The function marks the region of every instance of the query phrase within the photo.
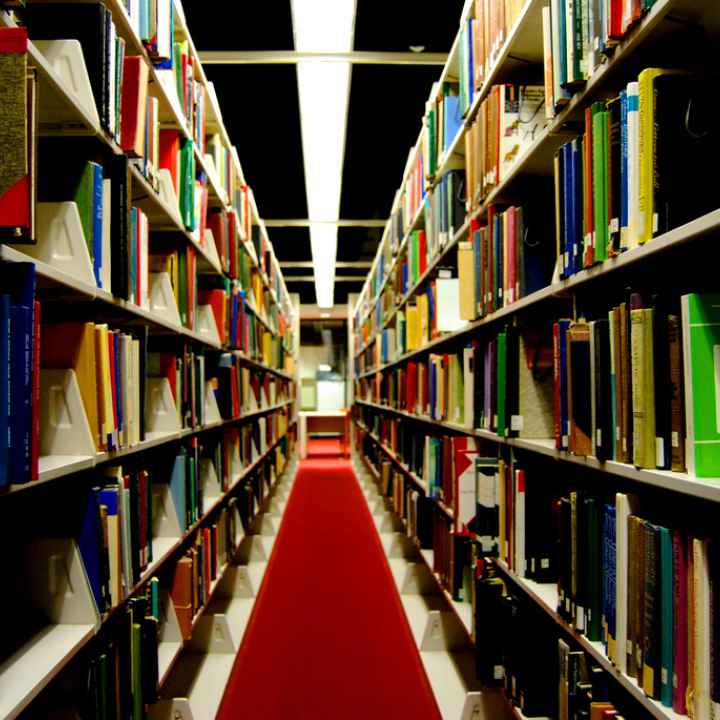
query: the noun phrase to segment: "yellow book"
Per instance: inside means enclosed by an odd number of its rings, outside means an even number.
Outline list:
[[[99,414],[102,432],[101,443],[103,447],[107,446],[109,438],[113,437],[115,428],[112,395],[108,341],[109,333],[107,324],[95,325],[96,361]]]
[[[462,320],[471,321],[475,319],[475,311],[476,307],[475,296],[475,272],[473,252],[473,247],[471,242],[460,242],[458,245],[458,272],[460,304],[460,317]]]
[[[417,304],[408,304],[406,311],[406,345],[407,351],[417,350],[419,346],[419,341],[417,332],[418,320],[418,309]]]
[[[429,313],[429,305],[427,295],[423,293],[418,296],[418,339],[420,344],[419,347],[423,346],[430,340]]]
[[[632,402],[633,454],[633,461],[636,466],[643,468],[656,468],[655,400],[654,395],[653,319],[653,309],[635,309],[630,311],[631,321]]]
[[[272,337],[269,332],[265,332],[263,336],[263,355],[265,364],[272,365]]]

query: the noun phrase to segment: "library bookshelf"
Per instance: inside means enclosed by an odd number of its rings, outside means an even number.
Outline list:
[[[153,717],[209,717],[217,710],[266,566],[296,466],[298,303],[288,292],[263,221],[223,121],[220,105],[192,43],[180,0],[143,0],[138,5],[109,0],[102,3],[34,3],[0,13],[0,65],[13,53],[21,56],[23,73],[13,75],[3,63],[3,81],[26,104],[11,129],[28,150],[28,223],[9,223],[4,215],[0,248],[3,348],[0,357],[8,368],[2,415],[8,441],[0,452],[1,514],[18,554],[8,577],[22,589],[7,608],[17,625],[0,658],[0,716],[13,719],[28,710],[40,718],[60,711],[101,713],[136,702]],[[24,371],[30,384],[18,392],[16,381]],[[92,55],[91,47],[103,48],[104,60]],[[83,38],[96,20],[98,32]]]
[[[692,206],[677,222],[657,223],[637,242],[633,220],[635,173],[655,173],[654,224],[661,210],[662,165],[672,153],[657,140],[668,118],[660,112],[663,88],[681,80],[649,81],[656,105],[641,110],[650,120],[652,159],[641,153],[621,107],[653,74],[645,68],[678,68],[687,80],[717,44],[719,28],[709,3],[697,0],[620,3],[622,19],[604,1],[495,3],[466,1],[458,33],[443,70],[428,99],[418,140],[411,150],[376,257],[354,311],[351,334],[355,381],[353,410],[355,457],[420,652],[472,653],[478,667],[455,661],[454,699],[435,692],[444,718],[467,717],[476,693],[505,694],[505,708],[485,717],[562,716],[563,691],[583,695],[585,703],[611,702],[621,717],[679,718],[706,713],[717,698],[714,668],[713,570],[704,570],[716,544],[711,515],[719,498],[718,469],[697,465],[692,413],[700,395],[715,386],[695,380],[686,302],[716,293],[717,284],[694,260],[709,253],[720,231],[718,201]],[[505,612],[540,636],[528,670],[514,653],[512,637],[500,638],[487,628],[509,622]],[[677,375],[665,377],[664,323],[679,325]],[[582,51],[556,46],[558,21],[588,23],[575,39]],[[604,679],[587,693],[562,684],[568,670]],[[665,404],[671,387],[678,414],[671,439],[664,441]],[[556,697],[544,698],[526,678],[541,666]],[[658,344],[641,350],[635,318],[652,316],[647,336]],[[603,386],[605,376],[625,383],[627,421],[621,419],[616,385]],[[606,322],[616,355],[597,355]],[[497,462],[491,489],[482,479],[479,462]],[[591,351],[570,375],[570,347]],[[650,442],[643,443],[642,409],[654,417]],[[435,621],[445,628],[441,645],[427,645]],[[487,501],[495,514],[481,533],[476,513],[485,512]],[[538,546],[544,541],[548,565],[536,569]],[[615,414],[603,425],[603,392]],[[649,397],[640,396],[643,374],[652,378]],[[431,664],[425,663],[433,688],[441,686]],[[484,664],[508,664],[493,678]],[[600,11],[615,26],[593,25]],[[686,641],[702,653],[688,661]],[[694,588],[692,597],[676,594],[684,586]],[[499,585],[502,600],[487,600]],[[591,614],[602,615],[602,627],[594,626]],[[604,589],[603,576],[620,585]],[[671,445],[682,459],[670,460]]]

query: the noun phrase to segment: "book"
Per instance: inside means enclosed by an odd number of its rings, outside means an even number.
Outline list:
[[[716,387],[716,350],[719,324],[717,317],[720,300],[719,295],[694,293],[682,296],[681,303],[685,409],[686,415],[686,460],[689,473],[698,477],[717,477],[720,473],[720,435],[717,428],[715,396],[718,391]]]

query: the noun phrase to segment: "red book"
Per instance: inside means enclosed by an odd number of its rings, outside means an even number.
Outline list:
[[[423,229],[418,231],[418,243],[419,271],[421,277],[427,270],[427,240],[425,230]]]
[[[201,247],[205,247],[205,239],[207,223],[208,195],[208,189],[206,184],[201,183],[198,181],[197,183],[200,189],[201,195],[201,201],[200,214],[198,226],[198,240]]]
[[[28,124],[28,106],[33,97],[26,98],[26,108],[22,106],[22,95],[12,93],[12,98],[3,109],[1,117],[3,123],[12,135],[14,146],[21,145],[25,148],[28,162],[23,169],[19,163],[12,177],[4,177],[4,190],[0,197],[0,230],[5,230],[13,235],[28,236],[32,231],[33,210],[31,174],[32,148],[32,138]],[[16,64],[6,56],[26,55],[28,46],[27,31],[23,28],[0,28],[0,56],[3,56],[3,68],[11,74],[3,77],[3,82],[8,83],[15,87],[28,84],[25,70],[20,63]]]
[[[234,211],[228,211],[227,215],[228,225],[229,259],[229,274],[231,278],[237,278],[239,270],[237,227],[237,217]]]
[[[417,363],[413,362],[408,362],[406,369],[406,375],[405,382],[406,386],[405,407],[406,410],[411,413],[416,413],[417,393]]]
[[[592,238],[591,242],[587,243],[583,266],[588,267],[594,263],[594,205],[593,182],[593,154],[592,111],[589,106],[585,111],[585,126],[583,167],[584,171],[584,186],[583,190],[584,202],[584,233]]]
[[[623,34],[622,22],[623,6],[623,0],[611,0],[610,2],[609,27],[608,38],[617,40],[621,39]]]
[[[687,588],[688,578],[687,553],[693,551],[688,549],[686,539],[681,531],[676,529],[673,533],[672,545],[673,567],[673,638],[674,672],[675,680],[673,684],[672,707],[674,711],[680,715],[685,715],[687,711],[686,704],[686,696],[688,677],[688,629],[687,625],[688,607]]]
[[[41,305],[39,301],[35,301],[33,316],[33,341],[32,350],[33,354],[32,367],[32,393],[31,416],[31,454],[30,477],[31,481],[37,480],[39,476],[40,417],[40,371],[41,337],[40,329]]]
[[[180,135],[178,131],[170,129],[160,129],[159,157],[159,168],[169,170],[172,179],[176,197],[179,198],[179,179],[180,157]]]
[[[145,126],[149,69],[143,57],[135,54],[135,56],[125,56],[123,64],[123,76],[121,100],[121,122],[120,145],[123,150],[132,156],[143,157],[145,146]]]
[[[208,304],[211,306],[220,338],[221,343],[225,344],[226,335],[228,298],[224,290],[219,288],[207,291],[203,291],[200,295],[200,304]]]
[[[487,270],[485,292],[486,290],[486,299],[485,314],[494,312],[495,308],[495,295],[494,290],[495,286],[494,267],[494,251],[495,219],[496,209],[492,204],[488,209],[487,220],[487,238],[485,260]]]

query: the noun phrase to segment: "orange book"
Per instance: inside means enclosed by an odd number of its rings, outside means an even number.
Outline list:
[[[176,195],[179,199],[179,178],[180,156],[180,135],[178,131],[170,129],[160,129],[159,159],[159,167],[162,169],[168,169],[170,173]]]
[[[191,557],[185,556],[178,561],[174,571],[170,596],[173,603],[180,628],[182,637],[187,640],[191,637],[193,613],[193,562]]]
[[[225,344],[227,321],[227,296],[224,290],[216,288],[211,290],[200,293],[200,304],[208,304],[211,306],[217,327],[221,343]]]

